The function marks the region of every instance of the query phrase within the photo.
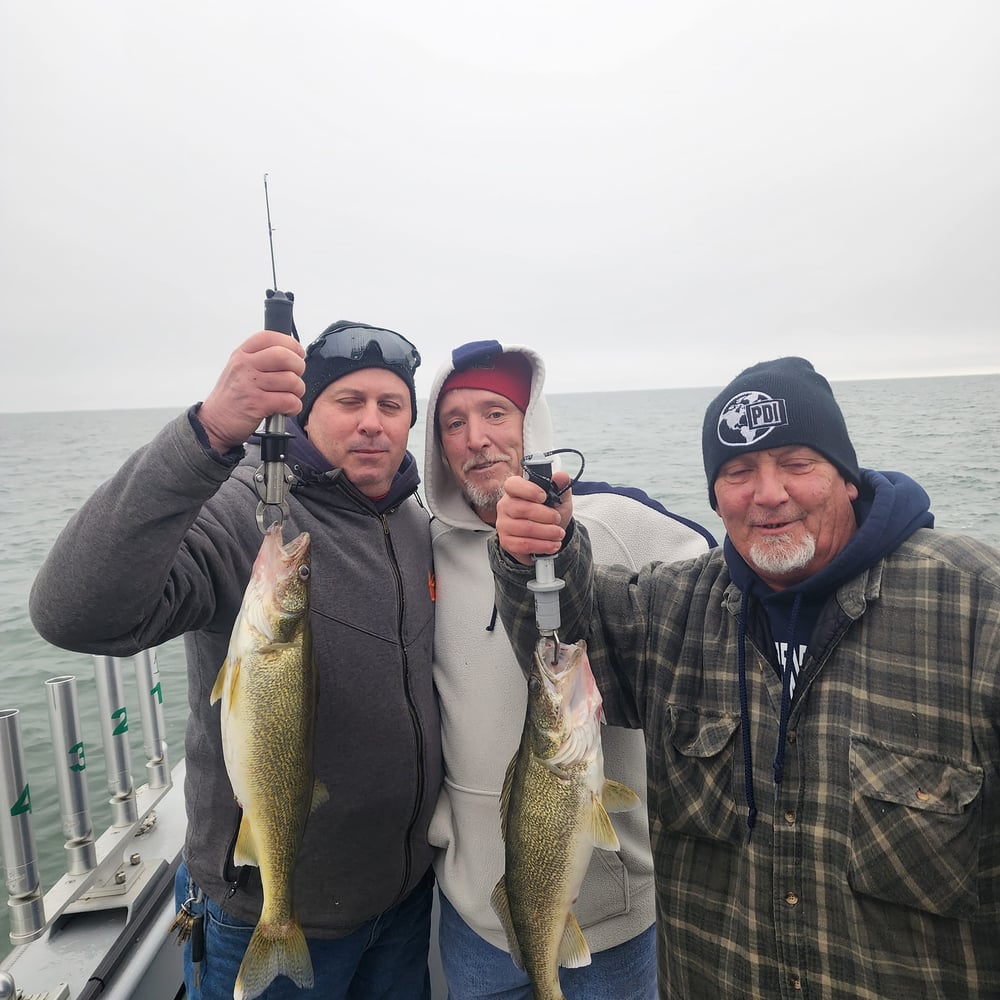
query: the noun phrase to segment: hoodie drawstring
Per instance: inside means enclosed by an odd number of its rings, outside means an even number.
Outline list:
[[[744,760],[744,778],[745,792],[748,803],[747,825],[749,841],[756,820],[757,812],[753,787],[752,752],[750,734],[746,669],[745,639],[747,611],[749,599],[748,591],[743,591],[738,622],[738,662],[741,723]]]

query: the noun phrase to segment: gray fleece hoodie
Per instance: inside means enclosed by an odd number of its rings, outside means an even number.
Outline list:
[[[440,889],[470,927],[497,948],[507,949],[504,932],[490,905],[490,894],[503,871],[504,859],[499,823],[499,798],[506,768],[518,745],[526,707],[526,682],[500,623],[493,629],[494,584],[486,549],[495,529],[477,517],[448,468],[434,421],[441,386],[454,368],[450,361],[437,372],[429,398],[425,450],[425,491],[430,510],[437,589],[434,677],[441,704],[445,783],[430,829],[430,840],[438,850],[434,865]],[[629,940],[653,924],[655,905],[648,828],[644,807],[612,817],[622,848],[617,854],[595,849],[575,910],[592,951],[605,950]],[[601,482],[574,486],[574,515],[588,527],[597,559],[637,567],[653,559],[672,560],[701,555],[714,541],[705,530],[670,514],[638,490],[626,491]],[[646,801],[646,778],[643,733],[606,726],[602,735],[606,775],[630,786]],[[525,454],[552,449],[552,428],[548,406],[542,392],[545,370],[541,358],[529,348],[504,344],[503,351],[523,353],[532,364],[533,378],[523,431]]]

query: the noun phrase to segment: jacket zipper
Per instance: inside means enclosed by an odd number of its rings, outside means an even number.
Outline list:
[[[397,638],[402,659],[403,681],[409,714],[414,735],[417,766],[417,781],[412,813],[407,828],[404,849],[404,872],[398,895],[400,902],[404,897],[404,891],[411,877],[412,869],[412,840],[424,795],[425,777],[423,763],[425,750],[423,736],[415,708],[410,686],[410,676],[407,651],[404,641],[403,626],[405,618],[405,588],[392,542],[390,526],[386,514],[380,514],[386,546],[396,583],[397,592],[399,599],[399,612],[397,620]]]

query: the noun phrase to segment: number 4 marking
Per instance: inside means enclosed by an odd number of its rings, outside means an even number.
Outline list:
[[[27,783],[23,790],[15,803],[10,810],[10,815],[15,816],[27,813],[32,813],[29,786]]]

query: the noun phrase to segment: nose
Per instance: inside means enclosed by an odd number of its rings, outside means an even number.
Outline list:
[[[488,423],[480,417],[474,415],[469,418],[467,425],[468,441],[468,445],[471,451],[479,451],[483,450],[489,446],[491,442]]]
[[[786,501],[788,497],[782,473],[774,463],[764,462],[757,467],[754,477],[754,502],[758,505],[764,507],[775,507]]]
[[[382,430],[381,413],[377,401],[370,401],[363,406],[358,416],[358,428],[361,433],[371,436],[379,434]]]

